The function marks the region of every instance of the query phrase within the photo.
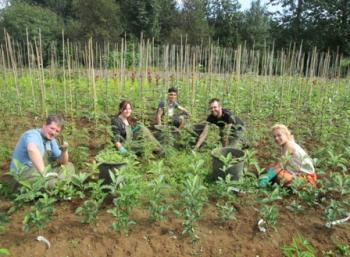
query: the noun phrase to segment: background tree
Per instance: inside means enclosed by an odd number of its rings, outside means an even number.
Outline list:
[[[206,18],[206,6],[204,1],[200,0],[183,0],[183,8],[181,12],[180,20],[181,30],[181,35],[187,37],[187,42],[190,44],[200,44],[203,40],[207,42],[211,34],[210,32],[208,22]]]
[[[95,40],[100,42],[109,41],[117,41],[120,37],[123,32],[123,28],[120,19],[120,11],[119,7],[114,0],[99,0],[99,4],[97,6],[95,0],[73,0],[73,10],[75,19],[67,24],[67,36],[76,40],[85,40],[91,37]]]
[[[133,38],[139,38],[142,31],[144,38],[158,38],[160,33],[159,14],[160,8],[158,0],[118,0],[121,10],[121,20],[124,25],[124,32],[129,36]]]
[[[271,27],[270,20],[266,6],[262,6],[260,0],[252,2],[249,10],[245,11],[243,21],[244,26],[241,26],[242,41],[246,42],[248,47],[253,47],[258,49],[262,49],[267,43],[268,45],[271,40],[270,31]]]
[[[208,20],[212,33],[213,39],[218,40],[221,45],[226,46],[237,46],[240,40],[239,32],[239,28],[242,17],[242,13],[240,11],[239,13],[240,5],[237,0],[210,0],[207,5],[208,11],[207,10]]]
[[[26,42],[26,29],[28,29],[28,33],[30,38],[36,38],[38,41],[39,30],[41,34],[42,46],[45,48],[53,41],[59,38],[61,31],[64,27],[63,19],[50,10],[39,6],[34,6],[26,3],[14,2],[9,6],[1,11],[1,27],[7,31],[13,38],[20,42]],[[0,35],[4,36],[3,34]]]

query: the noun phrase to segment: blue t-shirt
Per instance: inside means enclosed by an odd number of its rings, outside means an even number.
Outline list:
[[[57,160],[61,155],[61,151],[55,139],[49,140],[45,139],[41,133],[41,129],[32,129],[23,133],[18,142],[14,150],[10,167],[11,172],[18,172],[15,165],[14,160],[16,160],[22,165],[29,167],[33,166],[32,162],[29,157],[27,147],[29,143],[33,143],[37,146],[42,157],[44,157],[45,152],[47,152],[49,156],[50,160]]]

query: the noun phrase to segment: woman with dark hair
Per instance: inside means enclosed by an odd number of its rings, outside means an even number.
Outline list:
[[[124,154],[128,152],[125,146],[125,142],[131,140],[140,138],[140,136],[145,136],[158,147],[160,146],[158,142],[147,128],[141,125],[136,123],[135,119],[133,119],[131,115],[132,113],[132,106],[129,101],[123,100],[119,105],[119,111],[115,117],[111,120],[112,126],[112,130],[114,137],[114,146],[118,149],[119,153]]]

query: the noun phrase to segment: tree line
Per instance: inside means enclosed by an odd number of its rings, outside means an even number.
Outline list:
[[[268,11],[267,6],[262,4],[259,0],[253,0],[248,10],[242,10],[238,0],[183,0],[181,2],[174,0],[26,0],[8,0],[0,11],[0,28],[8,33],[17,41],[26,43],[27,37],[34,39],[40,35],[43,46],[47,46],[53,41],[59,43],[62,39],[62,31],[65,38],[73,42],[79,41],[83,42],[92,37],[95,42],[118,42],[122,37],[134,42],[141,37],[153,40],[157,44],[171,43],[172,44],[185,43],[193,45],[203,45],[214,42],[223,47],[236,47],[243,44],[252,49],[259,49],[270,47],[278,49],[294,47],[301,47],[306,51],[312,51],[316,46],[318,51],[329,51],[341,53],[346,56],[350,56],[350,0],[269,0],[268,5],[277,5],[281,6],[280,10],[273,13]],[[5,33],[0,33],[3,40]]]

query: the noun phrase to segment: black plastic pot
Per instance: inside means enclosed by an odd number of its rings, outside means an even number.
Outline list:
[[[112,180],[110,176],[109,171],[112,171],[112,173],[114,169],[119,169],[123,166],[127,164],[125,163],[102,163],[98,165],[99,173],[99,179],[103,179],[104,181],[103,185],[104,184],[108,184],[112,183]]]
[[[214,149],[211,153],[212,157],[212,177],[215,181],[216,180],[220,177],[224,178],[228,173],[232,176],[233,180],[239,180],[242,174],[244,162],[243,163],[242,157],[244,157],[244,152],[238,149],[233,148],[229,147],[225,147],[223,148],[218,148]],[[230,165],[224,173],[223,169],[224,163],[220,160],[219,156],[225,156],[226,158],[229,153],[231,153],[233,158],[236,159],[236,163],[235,161],[231,166]]]

